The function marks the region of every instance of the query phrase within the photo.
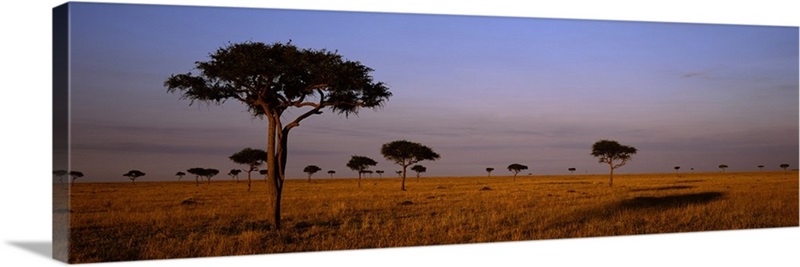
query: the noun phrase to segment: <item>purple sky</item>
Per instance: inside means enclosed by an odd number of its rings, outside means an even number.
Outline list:
[[[226,157],[245,147],[265,148],[266,122],[251,118],[242,104],[232,101],[220,106],[200,104],[189,106],[189,102],[166,92],[163,82],[170,74],[192,72],[195,61],[206,61],[209,53],[230,42],[292,42],[300,47],[332,50],[375,69],[374,79],[388,83],[393,96],[382,110],[365,110],[349,119],[329,112],[307,119],[290,135],[288,177],[304,177],[303,167],[311,163],[324,168],[316,177],[327,177],[326,170],[337,170],[337,178],[357,175],[345,166],[351,155],[365,155],[380,162],[375,168],[392,173],[400,167],[383,159],[379,152],[381,144],[401,138],[429,145],[442,156],[441,160],[421,163],[428,167],[427,176],[485,175],[485,167],[495,167],[494,175],[509,174],[504,168],[513,162],[528,165],[533,174],[564,174],[572,166],[580,173],[607,173],[607,168],[589,155],[591,144],[600,139],[612,139],[639,149],[632,162],[617,171],[621,173],[672,172],[675,165],[700,171],[717,171],[717,164],[728,164],[730,171],[751,171],[760,163],[775,171],[782,162],[798,166],[798,31],[796,27],[777,27],[429,15],[100,4],[74,4],[71,16],[71,113],[73,169],[86,173],[85,181],[126,181],[122,174],[133,168],[147,173],[143,180],[174,180],[173,173],[193,167],[211,167],[224,171],[238,167]]]

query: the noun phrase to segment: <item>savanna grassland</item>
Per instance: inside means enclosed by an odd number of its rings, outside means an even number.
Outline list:
[[[360,188],[356,179],[329,179],[323,175],[308,182],[304,180],[287,180],[282,201],[282,229],[271,229],[267,221],[264,180],[254,180],[253,191],[246,192],[246,182],[214,181],[196,186],[194,182],[75,183],[70,190],[57,188],[64,185],[54,184],[56,191],[71,196],[70,209],[59,211],[70,215],[70,262],[76,263],[331,250],[566,238],[798,226],[798,172],[753,172],[749,173],[691,173],[615,175],[614,187],[610,189],[606,175],[518,176],[514,182],[511,177],[464,177],[408,178],[406,191],[400,191],[400,178],[364,179]]]

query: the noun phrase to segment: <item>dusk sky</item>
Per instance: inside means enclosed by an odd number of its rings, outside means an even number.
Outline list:
[[[579,173],[608,173],[608,167],[589,155],[593,142],[609,138],[640,149],[629,164],[616,171],[620,173],[674,172],[673,166],[681,166],[681,171],[717,171],[720,164],[730,165],[729,171],[754,171],[760,163],[775,171],[782,162],[798,167],[798,27],[780,27],[602,21],[288,10],[73,3],[71,11],[71,116],[73,169],[86,173],[85,181],[126,181],[122,174],[135,168],[148,174],[140,180],[175,180],[174,173],[193,167],[218,168],[222,173],[215,180],[231,179],[223,174],[233,168],[243,168],[227,158],[244,147],[266,148],[266,121],[251,117],[244,105],[233,100],[219,106],[180,100],[180,95],[167,93],[163,83],[172,74],[195,72],[194,61],[207,61],[209,53],[232,42],[290,42],[302,48],[335,50],[344,57],[373,68],[375,80],[387,83],[393,95],[383,109],[363,109],[358,116],[344,117],[331,112],[310,117],[290,133],[288,178],[304,178],[303,167],[312,163],[324,169],[314,177],[327,177],[326,170],[336,170],[336,177],[356,177],[345,165],[352,155],[368,156],[380,162],[373,170],[385,170],[390,177],[400,167],[384,159],[379,152],[381,144],[401,139],[427,144],[442,156],[440,160],[421,162],[429,169],[424,176],[484,176],[486,166],[497,169],[492,175],[508,175],[507,165],[521,162],[534,174],[568,174],[567,168],[576,167]],[[288,120],[301,112],[295,111],[285,116]]]

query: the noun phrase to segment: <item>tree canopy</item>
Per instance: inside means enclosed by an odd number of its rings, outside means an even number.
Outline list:
[[[609,187],[613,186],[613,174],[614,170],[626,164],[631,159],[632,155],[637,153],[637,149],[631,146],[622,145],[616,141],[610,140],[599,140],[592,145],[592,150],[591,155],[598,158],[599,163],[605,163],[609,165],[610,171],[610,178]]]
[[[210,54],[208,61],[196,61],[195,66],[199,73],[172,74],[164,83],[168,93],[180,93],[182,99],[190,99],[190,105],[196,101],[219,104],[231,99],[244,103],[252,116],[266,119],[268,123],[266,153],[268,187],[267,192],[269,206],[267,211],[273,213],[271,223],[280,229],[280,201],[284,182],[288,151],[288,135],[290,130],[300,125],[301,121],[313,115],[322,114],[322,110],[327,108],[338,114],[357,114],[361,108],[381,108],[392,94],[383,82],[375,82],[370,73],[374,70],[358,62],[345,59],[335,51],[306,49],[299,48],[291,43],[277,43],[245,42],[230,44]],[[296,117],[288,118],[284,112],[291,108],[302,109]]]
[[[251,173],[254,171],[259,169],[259,166],[263,164],[267,158],[267,154],[264,150],[252,148],[245,148],[228,157],[229,159],[238,164],[242,164],[248,166],[247,173],[248,189],[248,193],[251,189],[252,185]],[[266,175],[268,173],[265,171],[262,175]]]
[[[419,181],[420,173],[423,173],[427,171],[427,168],[422,165],[415,165],[411,167],[411,170],[416,172],[417,181],[418,179]]]
[[[386,159],[394,162],[402,167],[402,176],[401,190],[405,191],[405,182],[408,165],[409,166],[424,160],[436,160],[440,158],[439,154],[435,152],[429,147],[418,143],[405,140],[397,140],[382,145],[381,149],[381,153]]]

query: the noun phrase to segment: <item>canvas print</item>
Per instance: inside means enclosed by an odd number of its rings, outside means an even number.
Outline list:
[[[71,263],[83,263],[500,242],[787,227],[798,227],[798,27],[638,22],[185,6],[85,3],[67,3],[53,9],[53,257]]]

